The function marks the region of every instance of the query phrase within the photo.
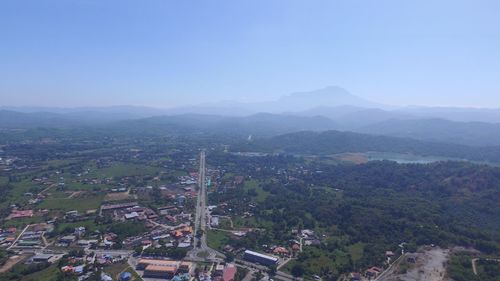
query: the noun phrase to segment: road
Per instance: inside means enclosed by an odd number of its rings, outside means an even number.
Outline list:
[[[195,227],[194,248],[190,252],[188,256],[192,259],[202,259],[206,261],[211,261],[215,260],[218,253],[207,245],[207,227],[207,213],[206,205],[207,201],[206,178],[206,154],[203,149],[200,153],[199,169],[198,178],[198,193],[196,205],[195,220]],[[201,237],[198,238],[196,234],[198,234],[201,233]]]
[[[8,250],[9,250],[13,247],[15,246],[18,241],[23,235],[31,225],[32,224],[28,224],[17,237],[14,241],[7,249]]]
[[[201,233],[202,234],[200,238],[194,237],[194,248],[189,252],[186,260],[197,261],[219,262],[224,261],[219,257],[226,258],[223,254],[207,246],[207,227],[208,217],[206,205],[207,205],[206,174],[206,154],[203,149],[200,153],[198,183],[199,187],[196,205],[195,220],[195,234]],[[239,265],[248,269],[252,272],[259,270],[265,273],[268,269],[268,267],[258,265],[241,260],[236,260]],[[295,278],[292,276],[281,271],[277,271],[276,276],[280,279],[288,281],[297,280],[302,280],[299,278]],[[246,278],[248,278],[253,275],[247,275]]]
[[[472,264],[472,267],[474,275],[478,275],[476,263],[477,261],[483,259],[481,260],[492,261],[500,262],[500,259],[495,259],[479,258],[475,258],[471,260]]]
[[[382,280],[386,277],[394,272],[394,267],[395,269],[396,265],[400,263],[400,261],[404,259],[405,255],[406,254],[401,254],[396,260],[390,264],[388,268],[381,273],[378,277],[376,277],[374,281]]]

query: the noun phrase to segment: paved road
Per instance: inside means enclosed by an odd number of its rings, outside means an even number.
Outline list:
[[[382,272],[379,276],[374,279],[374,281],[383,281],[386,277],[394,272],[394,270],[399,263],[403,260],[406,255],[404,253],[400,256],[390,264],[388,268]]]
[[[256,264],[254,263],[248,262],[244,260],[239,259],[235,259],[237,265],[248,269],[255,272],[260,270],[264,275],[268,272],[269,268],[265,266]],[[282,280],[289,281],[298,280],[300,281],[304,279],[300,278],[296,278],[291,275],[286,273],[282,271],[277,271],[276,273],[276,277]]]
[[[14,241],[7,249],[8,250],[15,246],[16,245],[18,241],[23,235],[31,225],[32,224],[28,224],[17,237]]]
[[[195,218],[195,229],[194,246],[193,250],[188,254],[189,258],[194,260],[200,258],[205,261],[215,261],[218,253],[221,257],[223,255],[214,250],[208,247],[206,238],[207,236],[206,232],[207,220],[206,205],[207,201],[206,178],[206,154],[203,149],[200,153],[198,183],[199,187],[198,192],[196,207]],[[195,235],[201,232],[202,234],[200,238]]]

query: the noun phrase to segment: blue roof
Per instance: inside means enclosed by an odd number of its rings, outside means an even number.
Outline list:
[[[120,275],[120,279],[123,280],[127,280],[131,278],[132,277],[131,273],[127,272],[122,272]]]

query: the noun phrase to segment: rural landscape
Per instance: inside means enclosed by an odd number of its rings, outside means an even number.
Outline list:
[[[0,13],[0,281],[500,281],[500,1],[488,0],[306,0],[181,0],[1,0]]]

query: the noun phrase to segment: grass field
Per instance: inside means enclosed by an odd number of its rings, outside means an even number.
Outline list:
[[[104,268],[104,272],[110,275],[113,279],[114,280],[119,280],[119,275],[123,272],[130,272],[132,275],[132,281],[142,281],[143,279],[131,268],[127,262],[121,262],[110,265]]]
[[[85,227],[87,232],[91,232],[97,230],[101,230],[106,227],[105,226],[99,225],[99,226],[95,224],[93,220],[83,220],[85,221],[81,221],[72,223],[61,223],[57,225],[57,229],[55,229],[59,232],[63,231],[65,228],[69,228],[73,229],[77,227],[81,226]]]
[[[39,204],[39,208],[45,208],[53,210],[55,209],[65,211],[76,210],[80,212],[85,212],[83,211],[89,210],[98,209],[103,201],[104,195],[94,195],[92,196],[87,196],[74,198],[70,199],[62,198],[49,198],[45,200]]]
[[[52,281],[56,279],[57,274],[59,271],[58,267],[57,269],[57,264],[54,264],[49,267],[41,271],[37,272],[25,276],[20,280],[23,281]],[[67,279],[70,280],[77,280],[76,277],[73,279]]]
[[[38,217],[34,216],[35,217],[27,218],[21,218],[8,220],[3,222],[3,226],[6,227],[15,227],[20,228],[24,227],[29,224],[32,224],[44,222],[46,220],[42,217]]]
[[[209,230],[207,234],[207,243],[209,247],[216,249],[222,250],[222,248],[226,245],[229,240],[230,234],[226,232],[222,231],[214,230]]]
[[[312,275],[319,274],[324,269],[328,268],[333,271],[341,265],[348,263],[348,258],[346,253],[337,250],[331,253],[324,253],[319,249],[312,247],[306,247],[305,252],[309,257],[307,260],[301,263],[305,270],[304,279],[309,280],[313,280]],[[293,266],[300,262],[296,260],[292,260],[281,269],[289,274]]]
[[[239,216],[231,218],[233,219],[234,227],[235,229],[244,228],[268,228],[272,227],[272,222],[270,221],[258,220],[254,217],[250,217],[244,218]]]
[[[363,257],[364,246],[365,245],[361,243],[357,243],[348,247],[348,251],[353,261],[357,261]]]
[[[114,165],[101,169],[95,169],[90,172],[86,177],[97,177],[101,178],[108,177],[117,177],[143,175],[155,175],[161,170],[160,168],[142,165],[131,164],[119,163],[115,163]]]
[[[250,181],[245,181],[243,189],[246,191],[247,191],[250,189],[255,189],[257,196],[255,197],[255,201],[258,202],[263,202],[269,196],[269,192],[264,191],[257,181],[253,180],[248,180]]]

